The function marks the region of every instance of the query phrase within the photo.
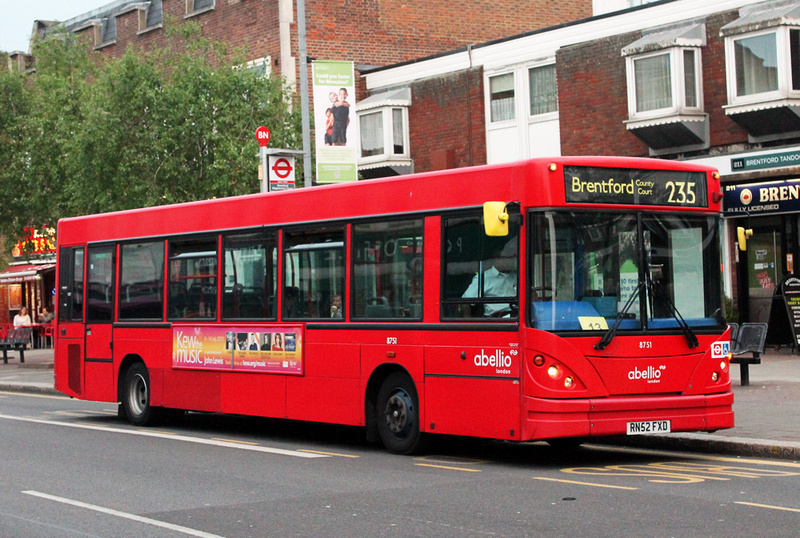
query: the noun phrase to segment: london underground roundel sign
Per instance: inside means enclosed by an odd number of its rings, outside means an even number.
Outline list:
[[[267,146],[270,138],[270,132],[268,128],[264,126],[259,126],[256,131],[256,138],[260,146]]]

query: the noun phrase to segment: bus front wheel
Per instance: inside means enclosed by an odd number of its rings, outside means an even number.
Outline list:
[[[130,423],[139,426],[145,425],[150,421],[152,410],[150,403],[150,387],[149,374],[145,365],[141,362],[137,362],[128,369],[125,375],[121,402],[126,417]]]
[[[382,384],[377,396],[377,430],[382,442],[390,452],[397,454],[411,454],[419,448],[421,438],[418,397],[413,380],[405,373],[397,372],[390,375]]]

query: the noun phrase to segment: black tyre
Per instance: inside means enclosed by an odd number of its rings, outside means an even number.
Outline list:
[[[577,449],[586,441],[582,438],[558,438],[556,439],[550,439],[546,441],[549,445],[555,449],[569,452]]]
[[[421,439],[418,396],[413,380],[405,373],[397,372],[390,375],[383,383],[378,393],[376,409],[377,413],[377,428],[379,436],[385,447],[391,452],[397,454],[411,454],[419,449]]]
[[[143,426],[151,422],[153,415],[153,410],[150,403],[150,385],[149,374],[145,365],[140,362],[136,362],[126,371],[121,398],[121,405],[127,419],[131,423],[138,426]]]

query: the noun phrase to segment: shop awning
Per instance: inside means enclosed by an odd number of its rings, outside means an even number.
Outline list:
[[[12,284],[35,280],[36,279],[36,275],[46,270],[53,269],[56,264],[22,264],[8,267],[5,272],[0,273],[0,285]]]

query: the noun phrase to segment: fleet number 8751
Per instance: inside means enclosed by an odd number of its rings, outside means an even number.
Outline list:
[[[665,186],[669,191],[668,203],[673,204],[686,204],[690,205],[696,203],[696,197],[695,190],[696,184],[695,182],[673,181],[668,181]]]

